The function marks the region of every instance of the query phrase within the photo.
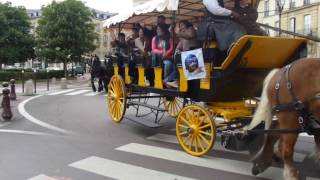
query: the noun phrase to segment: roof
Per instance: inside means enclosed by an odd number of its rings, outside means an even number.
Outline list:
[[[173,16],[173,12],[176,12],[176,20],[188,20],[192,22],[199,20],[199,18],[203,17],[205,10],[203,5],[202,0],[148,0],[144,3],[140,3],[132,8],[133,9],[119,14],[109,19],[104,22],[104,27],[114,27],[116,24],[121,22],[123,28],[129,28],[135,23],[140,23],[142,22],[146,24],[156,24],[157,16],[163,15],[169,19]]]

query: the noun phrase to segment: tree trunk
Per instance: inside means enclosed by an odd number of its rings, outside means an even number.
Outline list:
[[[67,66],[66,61],[64,61],[63,63],[64,75],[66,79],[67,77],[67,69],[66,64]]]

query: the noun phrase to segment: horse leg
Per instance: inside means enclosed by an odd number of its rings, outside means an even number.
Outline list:
[[[95,78],[91,73],[91,81],[92,89],[95,93],[96,92],[96,88],[94,82],[94,78]]]
[[[271,166],[272,162],[272,158],[274,150],[274,144],[276,143],[280,136],[277,134],[267,134],[265,137],[265,141],[264,145],[257,154],[252,161],[254,165],[252,169],[252,174],[256,175],[261,173],[265,171],[267,168]],[[273,122],[271,125],[270,129],[278,128],[279,124],[277,122]]]
[[[281,134],[281,153],[284,164],[284,171],[283,175],[285,180],[299,180],[299,177],[298,172],[294,165],[293,158],[294,151],[294,147],[296,143],[298,137],[298,133],[287,133],[285,134]],[[297,129],[299,126],[299,124],[295,113],[286,113],[287,114],[286,116],[282,116],[282,119],[279,119],[280,127],[282,129]]]
[[[103,90],[102,77],[99,77],[98,84],[98,92],[101,92]]]

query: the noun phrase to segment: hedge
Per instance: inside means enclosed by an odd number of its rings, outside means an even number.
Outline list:
[[[21,72],[7,71],[0,71],[0,81],[9,81],[10,79],[21,80],[22,78],[22,74]],[[35,73],[31,72],[25,72],[24,75],[24,80],[31,79],[35,79],[33,78],[40,79],[46,79],[47,77],[47,73],[45,72],[39,72]],[[50,71],[48,74],[48,78],[57,77],[55,78],[60,78],[64,77],[64,72],[63,70],[60,70],[56,71]]]

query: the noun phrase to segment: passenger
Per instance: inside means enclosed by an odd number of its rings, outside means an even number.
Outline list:
[[[244,27],[249,35],[267,36],[267,33],[262,29],[260,27],[256,22],[258,17],[258,13],[256,9],[257,8],[252,7],[252,3],[251,0],[240,0],[237,4],[236,2],[236,6],[234,10],[239,13],[240,16],[236,19],[236,23],[237,22]]]
[[[170,36],[170,34],[167,28],[168,27],[163,24],[159,24],[157,28],[157,34],[152,40],[152,67],[154,67],[161,66],[161,62],[163,62],[164,70],[164,79],[168,77],[169,75],[173,70],[173,63],[171,57],[173,54],[174,47],[173,40]]]
[[[163,24],[167,30],[169,30],[169,26],[170,25],[166,24],[166,17],[162,15],[161,15],[157,17],[157,21],[156,26],[147,26],[143,24],[141,24],[141,26],[143,29],[145,36],[151,37],[152,38],[157,35],[157,27],[159,24]]]
[[[146,85],[149,86],[154,86],[154,75],[153,70],[151,67],[151,37],[150,39],[147,35],[146,37],[142,28],[140,28],[139,31],[139,37],[135,39],[135,47],[137,47],[139,51],[139,53],[144,62],[142,63],[145,65],[146,71],[146,78],[147,80]]]
[[[127,59],[128,58],[128,54],[129,48],[127,44],[126,43],[125,38],[125,34],[123,33],[119,33],[118,38],[119,39],[112,42],[112,46],[114,47],[115,51],[115,55],[117,58],[117,64],[119,68],[119,73],[124,79],[124,70],[123,66],[126,58]]]
[[[186,20],[182,20],[179,25],[179,29],[176,33],[176,37],[179,38],[179,42],[177,46],[177,51],[186,51],[200,47],[199,46],[199,44],[197,40],[196,39],[196,32],[193,26],[193,24]]]
[[[212,29],[214,32],[217,43],[219,50],[224,51],[230,49],[233,43],[234,43],[242,36],[246,34],[246,32],[243,27],[234,21],[233,19],[237,19],[239,17],[239,13],[233,10],[235,7],[235,1],[233,0],[203,0],[203,3],[206,8],[207,12],[207,22],[210,30]]]

